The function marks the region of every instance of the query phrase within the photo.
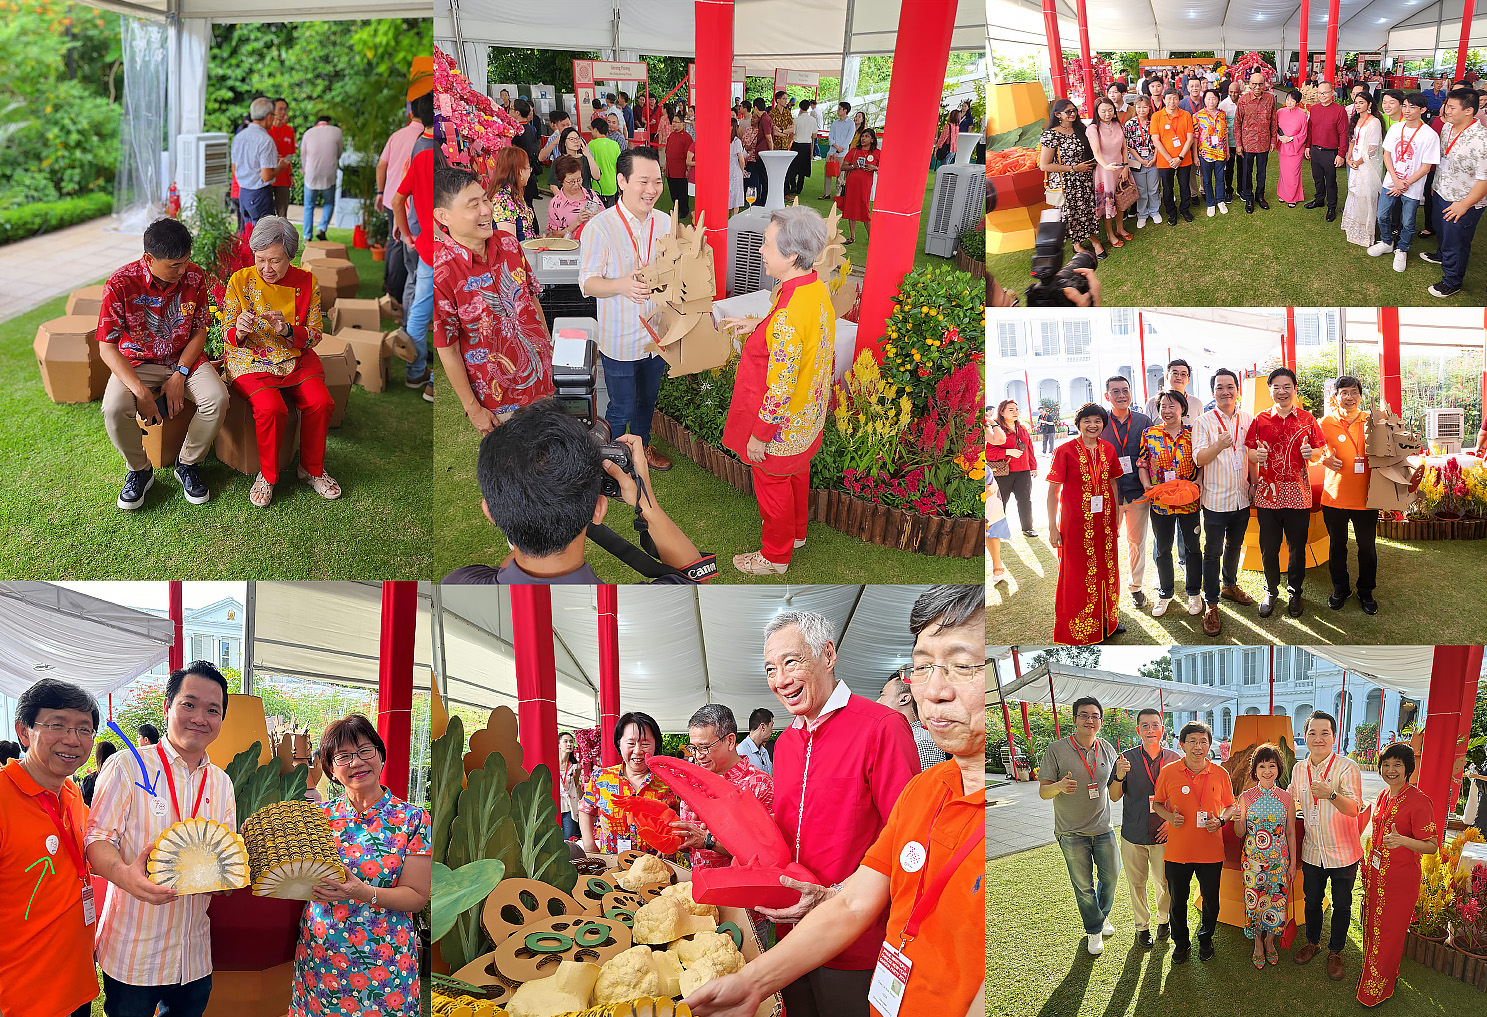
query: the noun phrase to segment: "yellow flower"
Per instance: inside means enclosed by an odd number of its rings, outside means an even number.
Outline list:
[[[918,363],[921,359],[921,354],[916,350],[913,354],[913,360]]]

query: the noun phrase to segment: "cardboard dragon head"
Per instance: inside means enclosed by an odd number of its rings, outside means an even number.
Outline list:
[[[1365,451],[1370,469],[1367,508],[1403,512],[1408,510],[1413,500],[1410,484],[1413,469],[1408,457],[1423,452],[1423,443],[1420,435],[1406,428],[1399,416],[1376,402],[1369,408],[1365,423]]]
[[[704,215],[699,212],[695,227],[673,221],[673,229],[659,240],[650,263],[640,269],[640,279],[650,287],[657,310],[648,318],[641,316],[641,321],[651,338],[645,349],[660,355],[667,363],[673,376],[697,373],[724,365],[733,352],[732,338],[717,329],[712,317],[713,294],[717,291],[712,249],[705,241]]]
[[[844,317],[852,308],[857,297],[858,285],[849,279],[852,265],[845,253],[845,238],[839,227],[839,209],[834,203],[828,216],[824,217],[826,229],[827,243],[811,268],[819,280],[826,284],[832,296],[833,311],[838,318]],[[780,287],[777,283],[771,296],[777,299]],[[799,205],[798,196],[794,204]]]

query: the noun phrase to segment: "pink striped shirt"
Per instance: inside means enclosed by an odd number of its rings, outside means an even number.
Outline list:
[[[1345,756],[1335,754],[1315,768],[1309,759],[1298,762],[1292,772],[1291,789],[1306,821],[1301,857],[1302,862],[1327,868],[1343,868],[1360,861],[1363,853],[1357,817],[1344,814],[1328,799],[1316,800],[1311,793],[1311,783],[1319,781],[1340,793],[1345,791],[1362,810],[1364,804],[1361,787],[1361,771],[1357,763]]]
[[[1249,507],[1248,463],[1244,439],[1252,419],[1251,414],[1237,408],[1235,414],[1227,418],[1216,408],[1199,416],[1194,437],[1194,454],[1216,445],[1225,430],[1229,433],[1233,441],[1230,447],[1219,452],[1216,458],[1201,469],[1201,507],[1216,512],[1227,512]]]

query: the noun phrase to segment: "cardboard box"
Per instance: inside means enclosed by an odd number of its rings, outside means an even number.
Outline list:
[[[72,292],[66,306],[66,314],[92,317],[96,321],[101,311],[101,306],[106,290],[105,285],[99,285],[81,288]]]
[[[111,373],[99,356],[96,336],[97,314],[90,317],[83,315],[69,315],[49,320],[40,325],[32,346],[46,393],[55,403],[83,403],[101,399]]]
[[[354,297],[360,286],[360,280],[355,267],[350,261],[338,259],[326,259],[312,262],[307,267],[314,276],[320,288],[322,311],[330,311],[338,299]]]
[[[390,358],[391,344],[388,335],[359,329],[345,329],[335,334],[332,338],[346,343],[356,360],[357,370],[355,382],[370,392],[383,392],[388,386],[388,362]]]
[[[247,399],[229,389],[230,397],[227,410],[214,444],[214,450],[218,459],[226,465],[252,478],[261,470],[252,407]],[[298,445],[300,422],[299,409],[287,399],[288,418],[281,432],[279,455],[279,470],[282,481],[293,461]]]
[[[357,360],[347,341],[326,335],[315,348],[324,368],[326,385],[335,403],[330,422],[332,428],[340,426],[344,418],[350,393],[357,373]]]
[[[403,309],[401,303],[388,294],[384,294],[376,300],[382,317],[402,322]]]
[[[303,245],[301,260],[302,266],[308,266],[309,262],[331,259],[347,260],[347,250],[344,244],[336,242],[315,240],[307,242]]]
[[[334,333],[349,328],[361,329],[381,333],[381,314],[377,300],[369,299],[359,299],[351,297],[340,297],[331,310],[331,326],[330,331]]]
[[[147,425],[136,416],[136,420],[142,432],[143,448],[153,468],[158,470],[175,465],[190,425],[196,414],[196,406],[187,398],[181,411],[159,424]]]

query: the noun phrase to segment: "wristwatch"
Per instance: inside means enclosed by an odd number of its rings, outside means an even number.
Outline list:
[[[369,903],[370,906],[377,906],[377,901],[378,897],[375,887]]]
[[[1328,800],[1330,801],[1335,800],[1337,796],[1337,792],[1335,790],[1329,795]]]
[[[184,365],[178,364],[173,369],[173,373],[179,373],[185,378],[189,378],[192,369]]]
[[[711,851],[716,849],[716,842],[713,836],[709,833],[706,837],[704,842],[703,849]]]

